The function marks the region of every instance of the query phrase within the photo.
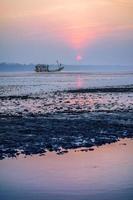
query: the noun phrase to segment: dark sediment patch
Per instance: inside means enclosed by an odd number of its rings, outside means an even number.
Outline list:
[[[71,93],[122,93],[129,92],[133,92],[133,86],[129,86],[131,87],[110,87],[98,88],[94,88],[80,89],[71,89],[64,92]]]
[[[1,94],[0,99],[1,100],[8,100],[17,99],[15,100],[19,99],[24,100],[31,99],[35,100],[33,99],[40,99],[40,97],[34,96],[36,97],[28,95],[24,95],[18,96],[20,95],[16,95],[2,96]]]
[[[44,154],[48,151],[55,151],[59,155],[61,155],[68,152],[69,149],[74,149],[82,147],[87,148],[91,151],[93,151],[93,146],[99,146],[108,143],[116,142],[121,138],[129,137],[133,137],[133,122],[128,123],[129,119],[119,113],[114,120],[111,121],[111,114],[110,116],[103,114],[103,116],[96,117],[92,116],[92,118],[75,116],[74,115],[74,119],[70,117],[64,117],[58,118],[54,116],[50,117],[36,117],[38,116],[30,117],[4,117],[0,116],[0,159],[4,159],[6,157],[14,157],[20,154],[20,153],[26,155],[40,154],[40,155]],[[113,119],[113,114],[112,118]]]

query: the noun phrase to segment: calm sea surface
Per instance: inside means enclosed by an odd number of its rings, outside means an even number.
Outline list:
[[[27,72],[19,73],[15,72],[13,73],[1,73],[0,76],[0,95],[13,95],[34,94],[38,94],[42,92],[46,92],[51,91],[68,89],[73,88],[78,88],[76,89],[83,88],[99,87],[112,86],[129,85],[133,84],[133,73],[100,73],[78,72],[72,72],[50,73],[41,73]]]

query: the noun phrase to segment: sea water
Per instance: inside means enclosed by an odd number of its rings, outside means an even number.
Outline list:
[[[129,85],[133,84],[133,73],[128,72],[124,73],[104,73],[76,72],[70,72],[50,73],[46,73],[24,72],[13,72],[15,73],[9,72],[11,73],[1,73],[0,76],[0,95],[22,95],[39,94],[45,92],[60,90],[75,89],[87,88],[102,87],[120,86]]]

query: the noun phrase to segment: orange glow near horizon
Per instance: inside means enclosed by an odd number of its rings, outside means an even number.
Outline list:
[[[16,0],[0,0],[0,10],[1,14],[0,19],[1,24],[0,27],[3,30],[7,32],[13,32],[12,36],[17,33],[22,38],[29,40],[56,41],[56,42],[60,41],[69,46],[73,49],[78,50],[83,49],[102,37],[106,37],[110,34],[115,34],[119,36],[123,31],[126,32],[133,30],[132,19],[133,21],[133,14],[132,10],[133,6],[133,2],[130,0],[129,1],[113,0],[66,0],[27,0],[20,1]]]

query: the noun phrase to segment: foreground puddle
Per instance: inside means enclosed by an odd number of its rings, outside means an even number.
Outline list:
[[[78,200],[86,200],[90,199],[94,200],[103,199],[113,200],[112,199],[124,200],[126,199],[131,200],[133,196],[133,175],[132,171],[133,165],[133,140],[128,139],[124,139],[116,143],[111,144],[100,147],[91,152],[79,151],[72,150],[68,153],[61,156],[54,153],[50,152],[45,156],[29,156],[25,158],[21,156],[17,158],[11,159],[7,159],[0,161],[0,199],[5,200],[13,199],[16,200],[20,199],[23,200],[27,200],[31,199],[36,200],[41,200],[48,199],[46,200],[58,199],[65,200],[69,199]]]

